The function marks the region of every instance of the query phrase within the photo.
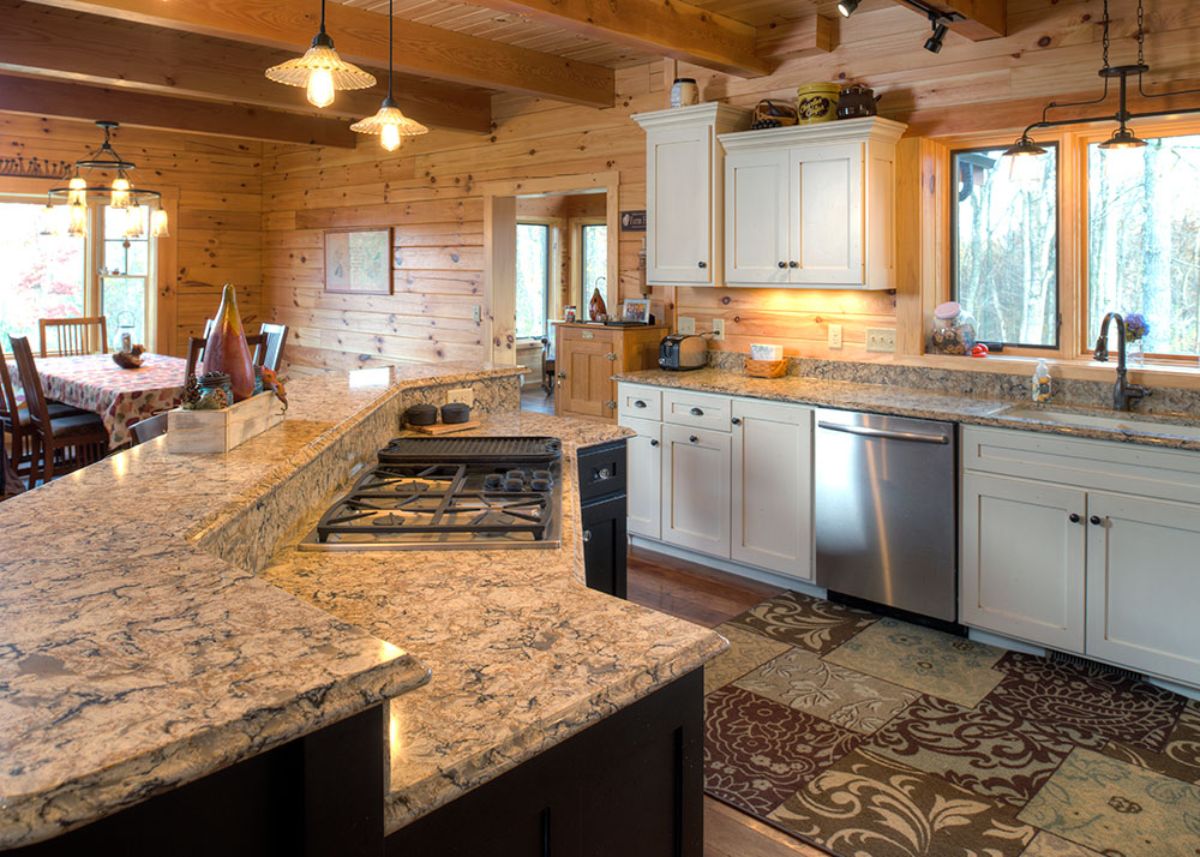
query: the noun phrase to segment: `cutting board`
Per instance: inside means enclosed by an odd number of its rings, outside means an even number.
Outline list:
[[[463,423],[451,424],[439,423],[431,425],[418,426],[410,424],[406,426],[408,430],[414,431],[419,433],[433,435],[443,435],[478,428],[482,425],[479,420],[471,420]]]

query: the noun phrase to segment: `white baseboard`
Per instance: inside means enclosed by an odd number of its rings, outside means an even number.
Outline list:
[[[810,582],[735,562],[727,559],[707,555],[641,536],[630,536],[631,545],[714,569],[782,588],[797,591],[810,596],[823,599],[827,598],[827,590]]]

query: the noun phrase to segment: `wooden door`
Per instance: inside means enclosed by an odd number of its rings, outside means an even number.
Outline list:
[[[1189,504],[1092,491],[1088,496],[1087,617],[1087,653],[1092,656],[1194,685],[1200,684],[1200,623],[1197,619],[1197,608],[1200,603],[1200,507]]]
[[[647,135],[648,156],[647,163],[647,274],[649,283],[712,285],[714,276],[712,239],[713,195],[712,181],[714,140],[711,125],[655,129]]]
[[[789,164],[787,149],[736,151],[727,154],[725,162],[725,281],[731,284],[785,284],[789,282],[788,179]]]
[[[733,399],[731,558],[735,560],[805,580],[813,579],[813,545],[812,410],[802,406]]]
[[[559,385],[556,397],[556,413],[560,415],[583,416],[615,421],[615,383],[611,380],[614,373],[615,356],[611,331],[599,330],[593,331],[560,327],[560,337],[556,357]]]
[[[727,433],[681,425],[663,424],[662,495],[661,529],[663,541],[703,553],[728,558],[730,554],[730,486],[731,436]]]
[[[655,539],[661,539],[662,423],[655,421],[621,415],[620,424],[638,433],[627,440],[627,465],[626,470],[628,499],[627,504],[628,531],[632,534]]]
[[[814,286],[861,286],[864,282],[864,252],[863,143],[845,143],[825,146],[796,147],[790,150],[789,229],[790,240],[789,269],[789,283]]]
[[[1085,491],[1035,481],[968,472],[963,476],[962,497],[960,579],[960,619],[964,624],[1078,654],[1084,651],[1085,548],[1087,537]]]

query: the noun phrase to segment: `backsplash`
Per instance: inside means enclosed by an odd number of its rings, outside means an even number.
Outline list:
[[[997,373],[878,363],[791,357],[787,374],[836,381],[888,385],[962,395],[1016,401],[1029,400],[1030,380],[1027,372]],[[1062,405],[1108,408],[1112,405],[1113,382],[1066,379],[1055,377],[1052,402]],[[1165,414],[1200,414],[1200,390],[1153,386],[1152,395],[1139,404],[1138,412]],[[709,365],[717,369],[740,372],[747,355],[733,352],[709,350]]]

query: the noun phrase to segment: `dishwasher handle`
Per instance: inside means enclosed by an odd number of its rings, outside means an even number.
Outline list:
[[[864,426],[847,425],[822,421],[817,422],[819,428],[871,438],[907,441],[943,445],[950,444],[950,438],[945,435],[931,435],[912,432],[891,431]]]

